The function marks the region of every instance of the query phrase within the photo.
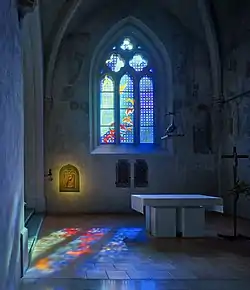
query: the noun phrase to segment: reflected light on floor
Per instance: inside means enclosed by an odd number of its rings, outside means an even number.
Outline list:
[[[95,258],[99,263],[107,257],[112,259],[115,258],[119,257],[119,258],[123,255],[128,251],[128,248],[126,244],[126,241],[133,241],[138,235],[142,230],[142,228],[120,228],[113,237],[107,245],[103,246],[99,253],[95,256]]]
[[[106,228],[92,228],[92,229],[81,235],[76,239],[72,241],[61,247],[53,253],[47,257],[37,261],[34,266],[27,271],[27,276],[37,274],[47,276],[61,270],[69,265],[69,263],[73,261],[81,255],[91,253],[91,246],[102,238],[105,234],[109,232],[110,229]]]
[[[123,290],[155,290],[157,289],[156,284],[156,282],[151,280],[140,280],[140,283],[137,283],[137,286],[135,282],[136,281],[128,280],[119,281],[115,280],[102,280],[101,285],[101,289],[99,290],[118,290],[116,289]],[[166,290],[168,289],[167,287]]]
[[[49,235],[38,240],[36,244],[35,248],[32,254],[32,261],[33,261],[39,256],[45,253],[49,250],[54,246],[60,243],[77,234],[81,229],[79,228],[64,228],[64,229],[54,232]]]

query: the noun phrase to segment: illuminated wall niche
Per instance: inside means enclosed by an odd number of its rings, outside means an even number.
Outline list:
[[[59,174],[59,191],[62,192],[79,192],[80,190],[80,180],[79,173],[78,169],[74,166],[70,164],[67,164],[60,169]]]

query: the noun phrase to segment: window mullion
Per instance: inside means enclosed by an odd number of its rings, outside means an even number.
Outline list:
[[[120,78],[116,78],[115,87],[115,124],[116,140],[115,144],[120,144],[120,94],[119,90],[120,84]]]
[[[137,146],[140,142],[140,100],[139,83],[139,79],[136,75],[134,78],[134,97],[135,101],[134,106],[135,106],[134,123],[134,137],[135,143]]]

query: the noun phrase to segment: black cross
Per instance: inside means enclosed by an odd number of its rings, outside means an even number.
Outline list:
[[[220,157],[225,158],[233,158],[234,161],[233,168],[234,185],[236,185],[238,177],[238,159],[245,158],[243,159],[249,158],[249,155],[241,154],[237,154],[236,146],[234,146],[233,149],[233,154],[229,155],[223,155]]]
[[[239,198],[239,193],[235,193],[237,194],[234,194],[233,208],[233,229],[234,233],[233,236],[223,235],[220,234],[217,236],[231,240],[235,240],[239,238],[244,239],[250,239],[250,238],[246,237],[242,235],[237,235],[237,205]],[[244,159],[249,158],[249,155],[241,154],[237,154],[236,146],[234,146],[233,149],[233,153],[229,155],[222,155],[221,158],[233,158],[234,162],[233,167],[234,189],[237,185],[238,179],[238,159],[242,158]]]

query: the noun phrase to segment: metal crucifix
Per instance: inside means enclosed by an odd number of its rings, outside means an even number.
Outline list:
[[[221,158],[231,158],[229,159],[233,158],[234,162],[233,166],[233,170],[234,186],[235,186],[237,182],[238,178],[238,159],[245,158],[243,159],[249,158],[249,155],[242,154],[238,154],[236,148],[236,146],[234,146],[233,149],[233,153],[228,155],[222,155]]]
[[[228,155],[222,155],[221,158],[232,158],[234,162],[233,167],[233,172],[234,188],[236,187],[238,182],[239,182],[238,177],[238,159],[244,159],[249,158],[249,155],[242,154],[238,154],[236,148],[236,146],[234,146],[233,149],[233,153]],[[236,240],[234,239],[240,238],[249,239],[249,238],[242,235],[237,235],[237,205],[239,198],[239,192],[238,194],[234,194],[233,214],[233,229],[234,233],[233,236],[222,235],[220,234],[217,236],[224,238],[229,239],[232,240],[230,239]]]

